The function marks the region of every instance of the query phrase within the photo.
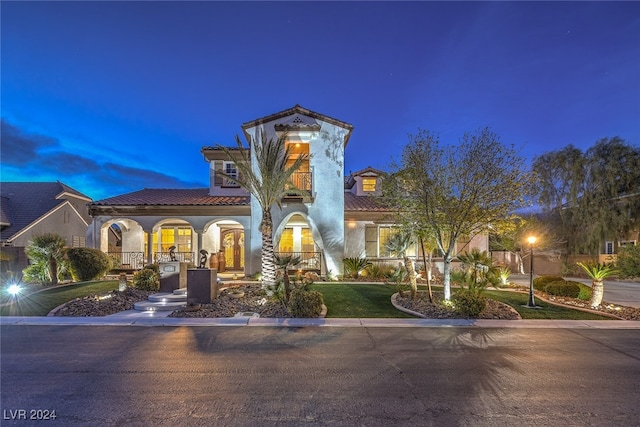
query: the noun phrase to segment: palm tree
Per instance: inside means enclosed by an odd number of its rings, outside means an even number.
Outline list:
[[[411,296],[413,300],[417,297],[417,279],[415,270],[414,261],[406,254],[409,247],[414,244],[413,236],[408,231],[398,231],[390,236],[385,243],[385,248],[394,255],[403,258],[405,267],[407,271],[411,289]]]
[[[592,280],[592,294],[590,304],[591,308],[596,308],[600,306],[602,302],[604,290],[604,279],[612,275],[618,273],[612,265],[606,263],[602,264],[594,262],[586,262],[588,263],[576,262],[586,273]]]
[[[292,176],[309,157],[301,154],[291,165],[286,164],[291,154],[289,148],[286,144],[286,133],[276,139],[265,140],[264,132],[260,132],[259,141],[251,137],[249,151],[244,147],[240,138],[236,136],[237,150],[218,145],[218,148],[236,162],[236,167],[239,173],[237,176],[228,175],[222,172],[217,173],[249,192],[258,203],[262,212],[260,230],[262,237],[261,260],[262,277],[265,285],[270,286],[275,285],[275,271],[273,239],[273,222],[271,210],[274,204],[281,208],[281,201],[284,196],[290,194],[304,195],[291,181]]]
[[[49,283],[53,285],[58,285],[58,276],[61,271],[61,266],[64,270],[64,250],[66,243],[65,239],[59,235],[51,233],[35,236],[29,243],[25,250],[27,256],[32,266],[41,266],[46,274]],[[30,272],[33,278],[35,272]]]
[[[470,288],[480,291],[493,280],[496,281],[498,274],[498,268],[493,265],[493,260],[487,251],[481,251],[474,247],[470,252],[458,255],[458,258],[467,269],[468,276],[471,280]]]

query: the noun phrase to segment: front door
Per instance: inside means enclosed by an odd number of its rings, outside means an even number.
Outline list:
[[[233,270],[240,271],[244,269],[244,231],[240,229],[227,229],[221,231],[221,237],[222,247],[224,251],[225,259],[225,270]]]

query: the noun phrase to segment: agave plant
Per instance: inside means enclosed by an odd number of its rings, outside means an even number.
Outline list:
[[[576,262],[586,273],[592,280],[592,294],[590,304],[591,308],[596,308],[600,306],[602,302],[604,290],[604,279],[612,275],[617,273],[617,271],[612,264],[593,262],[581,263],[583,262]]]

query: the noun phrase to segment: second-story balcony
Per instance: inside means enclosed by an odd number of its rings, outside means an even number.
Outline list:
[[[313,190],[312,185],[312,172],[294,172],[291,177],[291,181],[297,189],[304,192],[310,195],[307,197],[312,197]],[[298,198],[301,196],[297,196],[291,193],[291,197],[286,198]],[[291,188],[290,186],[287,186],[287,190]]]

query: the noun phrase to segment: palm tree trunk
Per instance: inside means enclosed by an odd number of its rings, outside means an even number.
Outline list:
[[[603,280],[592,280],[592,294],[590,302],[590,306],[593,308],[597,308],[601,305],[603,297],[604,289]]]
[[[57,285],[58,283],[58,266],[55,257],[51,256],[49,259],[49,270],[50,280],[52,285]]]
[[[415,268],[413,260],[406,256],[405,255],[404,260],[405,266],[407,270],[411,289],[411,296],[414,300],[417,296],[417,280]]]
[[[274,253],[272,231],[272,226],[273,224],[270,209],[263,210],[263,216],[261,224],[262,243],[261,260],[261,264],[263,283],[266,286],[272,286],[275,284],[276,270],[274,259]]]

